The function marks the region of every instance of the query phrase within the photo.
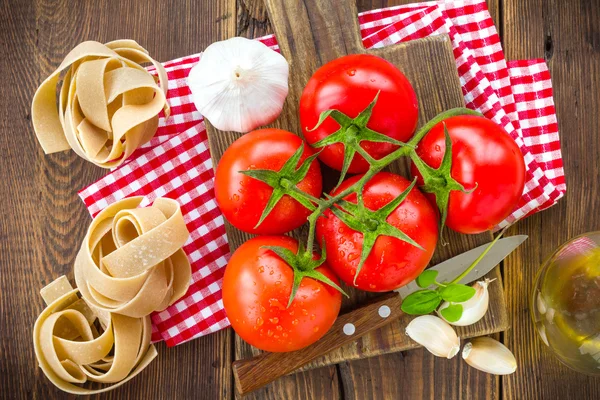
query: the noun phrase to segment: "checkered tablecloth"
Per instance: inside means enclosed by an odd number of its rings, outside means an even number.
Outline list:
[[[468,107],[478,110],[504,127],[522,150],[527,168],[526,186],[521,200],[513,213],[500,227],[555,204],[566,190],[550,76],[545,61],[539,60],[506,62],[498,35],[484,0],[465,0],[422,3],[371,11],[358,15],[365,48],[373,48],[444,33],[450,36],[465,100]],[[179,301],[165,310],[152,315],[154,341],[165,340],[170,347],[229,326],[223,307],[220,287],[229,252],[223,218],[216,205],[213,189],[214,176],[203,118],[194,107],[186,80],[189,71],[200,59],[201,53],[163,63],[169,76],[168,99],[171,106],[171,118],[160,118],[158,131],[153,139],[135,152],[125,164],[79,192],[91,215],[95,215],[108,205],[127,196],[142,195],[146,197],[144,206],[158,197],[169,197],[179,201],[191,236],[184,248],[192,264],[192,282],[188,293]],[[279,51],[273,35],[258,39],[274,50]]]

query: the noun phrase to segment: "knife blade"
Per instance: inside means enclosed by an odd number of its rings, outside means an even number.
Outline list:
[[[499,239],[477,266],[459,282],[464,284],[472,282],[480,278],[485,275],[490,271],[527,239],[528,235],[518,235]],[[487,243],[440,263],[428,269],[439,271],[436,280],[439,282],[450,281],[459,275],[483,253],[490,243]],[[396,290],[403,299],[410,294],[421,289],[414,280],[403,287]]]

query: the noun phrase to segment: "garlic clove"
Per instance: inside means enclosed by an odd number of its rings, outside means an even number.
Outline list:
[[[457,354],[460,349],[460,340],[453,328],[446,322],[440,318],[432,315],[423,315],[412,320],[408,325],[406,329],[406,333],[411,339],[424,347],[430,352],[436,356],[451,359]]]
[[[461,317],[458,321],[452,322],[446,320],[441,313],[441,310],[446,308],[451,304],[448,302],[444,302],[437,311],[438,315],[447,322],[456,326],[467,326],[475,323],[482,319],[488,310],[489,304],[489,296],[488,285],[496,279],[486,279],[483,281],[479,281],[474,284],[473,287],[476,291],[475,295],[470,299],[465,302],[454,304],[460,304],[463,308],[463,312]]]
[[[496,375],[506,375],[514,373],[517,368],[517,362],[512,352],[501,343],[489,337],[476,338],[465,344],[462,353],[462,358],[471,366],[484,372]]]
[[[536,302],[537,308],[540,314],[545,314],[547,310],[547,307],[545,302],[542,296],[541,292],[538,292],[537,299],[536,297]]]
[[[283,56],[260,42],[239,37],[235,37],[224,41],[216,42],[207,47],[198,63],[192,68],[187,79],[196,108],[215,128],[226,131],[247,132],[272,122],[279,116],[288,93],[289,65]]]

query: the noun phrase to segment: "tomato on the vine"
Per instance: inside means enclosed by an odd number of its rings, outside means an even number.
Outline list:
[[[230,323],[239,336],[252,345],[260,349],[273,352],[283,352],[297,350],[316,342],[330,329],[337,317],[341,304],[341,293],[330,285],[309,277],[303,278],[290,305],[288,306],[294,280],[294,269],[273,251],[263,246],[279,246],[297,253],[299,243],[293,238],[286,236],[259,236],[247,241],[234,252],[226,268],[223,283],[223,303]],[[314,270],[321,273],[335,283],[339,282],[326,263]]]
[[[316,229],[318,238],[325,241],[327,262],[340,278],[348,284],[363,290],[377,292],[393,290],[406,284],[415,279],[424,269],[432,257],[438,238],[438,224],[437,213],[422,193],[416,188],[412,188],[401,203],[396,208],[391,210],[385,221],[374,221],[369,217],[370,211],[358,213],[367,216],[357,222],[357,226],[364,226],[367,232],[363,233],[351,228],[329,209],[318,220]],[[382,172],[377,174],[365,184],[362,194],[364,206],[369,210],[383,210],[385,206],[401,196],[411,186],[411,182],[400,176],[390,173]],[[405,240],[383,234],[377,237],[370,252],[358,271],[365,238],[369,233],[382,227],[385,222],[392,226],[385,228],[393,233],[399,230],[423,248],[421,249]],[[330,194],[334,195],[341,192],[358,181],[362,176],[355,176],[344,181],[338,189]],[[351,203],[357,203],[357,195],[353,193],[344,199]]]
[[[238,229],[253,234],[279,234],[293,230],[305,223],[311,211],[287,194],[279,199],[274,208],[258,226],[257,225],[275,189],[266,183],[239,172],[241,171],[264,170],[279,171],[301,146],[305,146],[297,166],[314,154],[313,150],[298,136],[290,132],[278,129],[261,129],[249,133],[236,140],[223,154],[216,169],[215,180],[216,201],[225,218]],[[313,159],[305,176],[295,187],[315,197],[321,196],[322,182],[319,162]]]
[[[304,137],[312,145],[330,136],[337,131],[342,130],[341,136],[353,136],[357,142],[364,139],[360,146],[375,159],[379,159],[396,149],[398,145],[382,141],[388,138],[405,143],[413,134],[417,125],[418,113],[417,97],[410,83],[401,71],[388,61],[373,55],[359,54],[345,56],[334,60],[320,67],[313,75],[304,89],[300,101],[300,119]],[[325,146],[319,157],[326,165],[341,171],[344,163],[345,148],[344,144],[337,142]],[[362,156],[353,152],[349,156],[354,155],[348,169],[348,173],[362,173],[368,170],[369,164]],[[343,113],[347,119],[331,114],[315,129],[319,122],[321,113],[333,109]],[[374,100],[379,92],[378,97],[370,115],[365,115],[366,119],[357,118]],[[374,135],[370,131],[380,134],[383,138],[377,142],[367,140]],[[338,122],[347,121],[346,127]]]
[[[426,164],[433,168],[439,168],[446,150],[444,130],[445,124],[451,141],[452,149],[450,176],[468,191],[454,190],[450,191],[447,207],[446,225],[457,232],[471,234],[480,233],[491,229],[507,217],[514,209],[522,195],[525,181],[525,166],[523,156],[518,146],[503,128],[483,116],[453,116],[431,129],[420,142],[416,151],[418,157]],[[422,175],[413,162],[411,173],[418,178],[418,185],[424,184]],[[435,195],[427,194],[434,205]]]

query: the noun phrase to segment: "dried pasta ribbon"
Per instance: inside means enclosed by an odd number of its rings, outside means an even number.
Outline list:
[[[81,157],[101,167],[108,168],[117,167],[139,147],[150,140],[156,132],[159,112],[164,109],[167,118],[170,111],[166,98],[168,76],[162,65],[150,57],[147,51],[133,40],[118,40],[104,44],[93,41],[86,41],[75,47],[65,58],[59,67],[38,87],[32,102],[32,121],[38,140],[46,154],[72,149]],[[142,67],[139,63],[152,63],[158,72],[159,82],[158,86],[151,74]],[[60,90],[57,107],[56,94],[62,72],[65,73]]]
[[[141,318],[155,311],[161,311],[182,297],[189,287],[191,276],[191,266],[182,248],[189,236],[179,205],[175,200],[164,198],[157,198],[151,207],[137,208],[143,197],[130,197],[117,202],[109,206],[96,216],[89,228],[75,261],[74,269],[76,283],[82,296],[89,305],[101,310],[135,318]]]
[[[142,371],[157,355],[155,347],[150,344],[151,336],[151,325],[149,317],[135,318],[104,312],[89,305],[77,295],[78,290],[72,288],[66,277],[62,276],[40,291],[47,305],[35,322],[33,336],[35,353],[40,367],[49,380],[60,389],[71,394],[84,395],[100,393],[111,390],[125,383]],[[87,389],[77,385],[87,381],[110,383],[114,385],[95,390]]]

